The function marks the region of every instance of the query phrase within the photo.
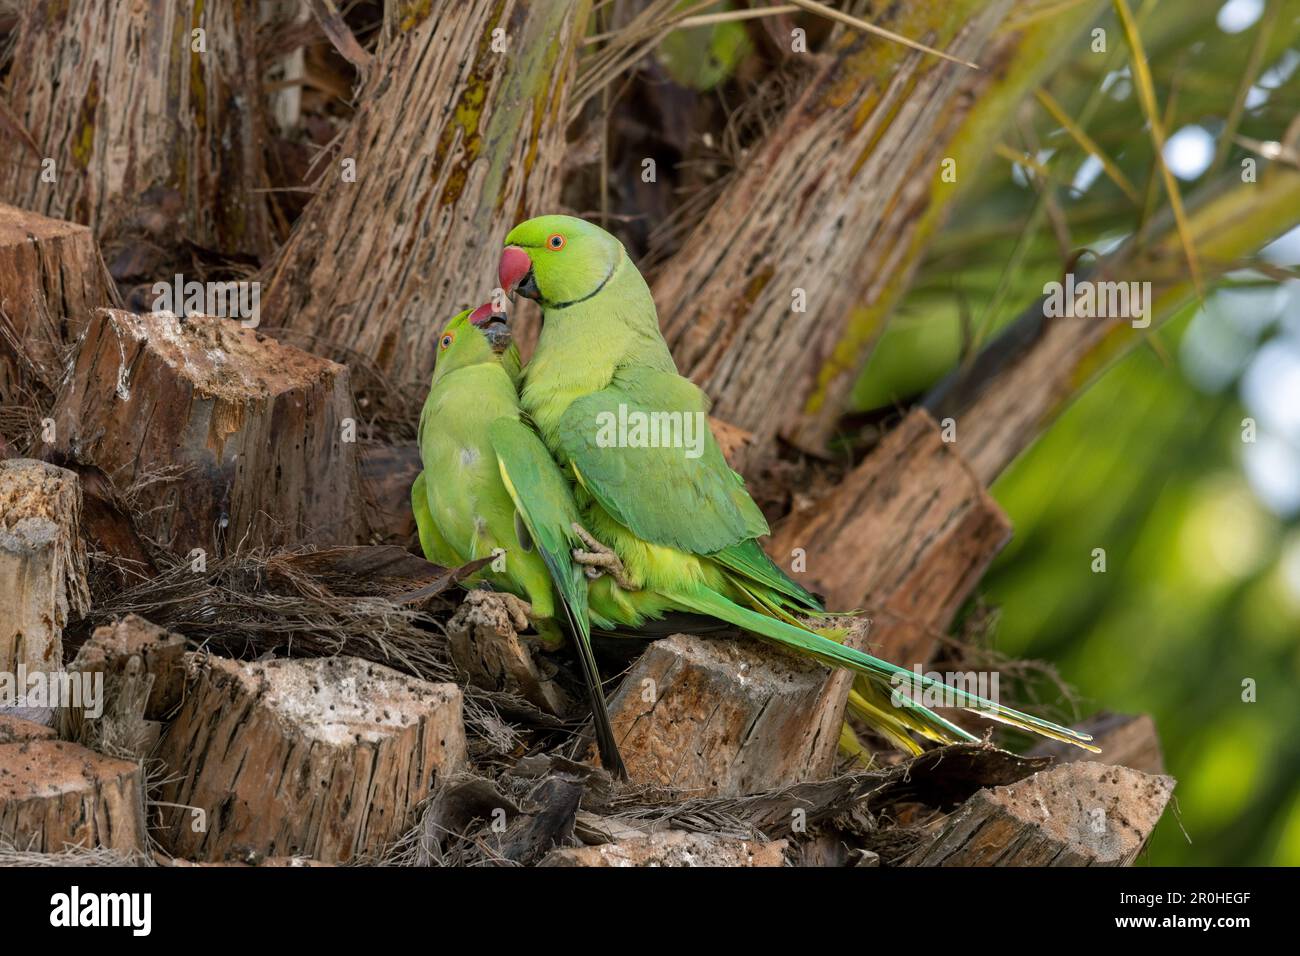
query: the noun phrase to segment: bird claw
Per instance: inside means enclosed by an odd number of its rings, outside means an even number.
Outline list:
[[[523,631],[529,627],[532,610],[530,603],[508,592],[498,591],[476,588],[468,592],[465,597],[465,603],[474,604],[496,604],[502,607],[510,621],[517,631]]]
[[[584,572],[590,580],[596,580],[607,573],[620,588],[629,591],[640,590],[627,577],[626,570],[619,556],[611,549],[599,541],[577,522],[572,524],[573,531],[586,544],[586,550],[574,548],[571,553],[575,561],[584,567]]]

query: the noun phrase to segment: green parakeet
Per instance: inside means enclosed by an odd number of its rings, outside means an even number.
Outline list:
[[[423,551],[429,560],[447,567],[494,555],[496,559],[475,576],[530,603],[532,624],[551,647],[563,642],[560,617],[571,631],[593,711],[597,742],[604,767],[619,777],[627,776],[615,743],[590,642],[586,575],[570,554],[586,544],[573,528],[581,520],[568,482],[535,432],[522,420],[515,381],[519,365],[506,320],[487,305],[457,314],[441,332],[431,386],[419,422],[419,443],[423,469],[412,486],[412,505]]]
[[[589,589],[590,616],[598,626],[635,626],[670,609],[706,614],[831,665],[851,669],[866,678],[857,682],[856,708],[891,740],[906,739],[904,728],[947,743],[977,739],[914,700],[926,686],[944,692],[943,685],[839,643],[820,602],[772,563],[756,540],[770,530],[739,476],[727,465],[707,423],[707,398],[679,373],[660,331],[651,291],[619,242],[603,229],[579,219],[555,215],[528,220],[509,232],[499,266],[501,288],[537,300],[543,312],[543,326],[534,356],[523,373],[522,406],[561,465],[572,475],[584,526],[622,559],[626,588],[609,575],[594,582]],[[1084,747],[1088,736],[949,687],[946,699],[986,716]],[[810,617],[829,623],[816,628],[801,622]]]

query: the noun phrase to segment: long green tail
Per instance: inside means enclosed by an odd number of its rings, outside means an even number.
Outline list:
[[[897,721],[909,727],[918,721],[925,729],[915,727],[927,736],[950,741],[975,741],[976,737],[913,700],[909,695],[931,687],[940,690],[958,706],[985,717],[1096,752],[1100,749],[1087,743],[1092,737],[1069,728],[1017,711],[848,647],[808,629],[741,606],[711,590],[701,588],[687,592],[675,592],[670,596],[686,609],[718,618],[764,638],[835,667],[845,668],[869,678],[874,688],[884,691],[894,708],[902,708]],[[882,710],[878,695],[872,695],[874,709]]]
[[[626,779],[628,775],[620,754],[605,699],[600,674],[591,644],[588,585],[584,572],[572,561],[571,548],[583,546],[572,529],[579,517],[570,489],[542,440],[523,422],[503,417],[492,423],[488,431],[498,459],[502,481],[550,575],[575,646],[592,712],[595,736],[603,767],[618,779]]]
[[[560,603],[565,613],[577,652],[593,716],[593,725],[602,766],[617,779],[627,780],[628,773],[620,753],[609,716],[597,663],[592,650],[590,628],[586,605],[586,580],[580,569],[557,567],[552,570],[556,577],[568,573],[573,579],[573,587],[567,589]]]

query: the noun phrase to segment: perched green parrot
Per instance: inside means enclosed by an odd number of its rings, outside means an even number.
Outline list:
[[[419,443],[423,469],[412,486],[412,505],[423,551],[429,560],[447,567],[494,555],[496,559],[475,576],[530,603],[532,624],[551,648],[564,642],[561,617],[572,633],[592,709],[598,747],[604,767],[619,778],[626,775],[613,735],[590,642],[586,575],[571,553],[587,544],[577,529],[581,520],[568,482],[542,441],[522,419],[515,382],[520,362],[505,318],[486,305],[457,314],[441,332],[430,391],[419,419]]]
[[[619,242],[602,228],[573,217],[554,215],[527,220],[508,233],[498,268],[501,287],[539,302],[544,322],[534,355],[523,374],[522,407],[559,463],[572,475],[583,525],[613,553],[605,555],[608,574],[591,583],[588,596],[592,621],[601,627],[635,626],[670,609],[708,615],[826,663],[858,672],[854,708],[892,741],[908,740],[905,729],[945,743],[978,739],[915,700],[927,686],[947,693],[947,700],[985,716],[1090,749],[1086,735],[934,681],[841,644],[820,602],[768,559],[756,540],[770,530],[739,475],[727,465],[707,423],[708,400],[696,386],[680,375],[661,335],[651,291]],[[827,627],[803,623],[810,617]]]

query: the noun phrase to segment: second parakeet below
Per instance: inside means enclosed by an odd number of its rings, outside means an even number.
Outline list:
[[[618,777],[625,774],[609,722],[597,667],[591,650],[586,575],[571,553],[587,543],[575,527],[580,519],[567,481],[534,431],[522,421],[515,381],[519,365],[506,320],[487,305],[457,314],[440,333],[434,372],[419,424],[419,443],[423,469],[412,486],[412,506],[424,555],[432,562],[452,567],[481,558],[497,558],[475,577],[529,602],[533,626],[552,649],[565,641],[561,621],[572,635],[592,708],[597,742],[603,765]]]

